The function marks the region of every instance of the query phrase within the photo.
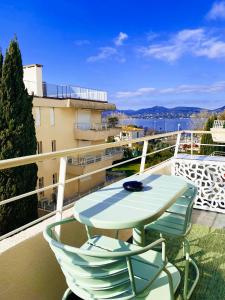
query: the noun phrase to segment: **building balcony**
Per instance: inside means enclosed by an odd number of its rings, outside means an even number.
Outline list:
[[[111,127],[104,123],[95,123],[91,124],[85,123],[75,123],[74,128],[74,138],[80,140],[88,140],[92,141],[105,140],[109,137],[118,135],[121,129],[118,127]]]
[[[58,220],[73,216],[73,203],[66,205],[64,201],[63,188],[70,180],[78,180],[79,176],[65,180],[65,175],[62,167],[66,161],[66,157],[83,156],[91,151],[89,147],[71,149],[62,151],[0,161],[0,170],[56,158],[61,158],[60,181],[56,185],[60,191],[58,195],[56,210],[5,235],[0,237],[0,263],[1,267],[0,282],[0,300],[16,299],[37,300],[61,299],[67,285],[61,270],[49,246],[43,238],[43,230],[50,224]],[[217,156],[198,156],[194,155],[180,156],[179,151],[179,138],[177,144],[170,146],[170,150],[175,149],[173,158],[162,162],[149,168],[143,162],[146,155],[143,151],[141,168],[143,172],[151,174],[181,176],[196,183],[199,191],[192,217],[193,227],[188,237],[191,242],[191,253],[200,267],[200,281],[193,293],[193,299],[224,299],[225,274],[223,260],[225,243],[224,238],[225,232],[223,228],[225,224],[224,187],[225,161],[224,157]],[[66,243],[79,247],[84,243],[86,236],[86,231],[80,223],[62,225],[61,234]],[[168,253],[169,261],[176,263],[181,270],[183,269],[182,248],[179,242],[167,242],[166,247],[166,253]],[[112,148],[128,145],[126,141],[115,143],[90,146],[93,153],[100,151],[110,152]],[[133,235],[130,229],[120,230],[119,238],[124,241],[128,240]],[[112,230],[102,230],[94,229],[93,234],[99,233],[114,237],[116,232]],[[0,204],[18,201],[27,195],[25,194],[1,201]],[[141,142],[156,140],[158,135],[143,138]],[[95,161],[78,162],[82,165],[94,165],[99,162]],[[164,137],[177,136],[177,132],[164,134]],[[147,154],[151,156],[155,153],[167,149],[163,148]],[[178,290],[178,294],[182,294],[182,284]],[[134,158],[123,163],[134,163]],[[28,193],[40,193],[40,189]],[[141,141],[139,139],[130,141],[134,143]],[[97,170],[84,174],[88,176]],[[51,189],[51,185],[43,189]],[[151,234],[146,238],[151,239]],[[106,170],[112,166],[106,166]],[[159,135],[160,140],[163,135]],[[128,217],[129,213],[124,218]]]
[[[99,169],[112,165],[113,161],[121,160],[123,157],[123,151],[121,148],[115,149],[111,148],[113,149],[107,149],[106,154],[102,155],[94,156],[86,156],[78,158],[70,157],[68,158],[67,173],[71,174],[72,175],[79,175],[91,172],[97,169]]]

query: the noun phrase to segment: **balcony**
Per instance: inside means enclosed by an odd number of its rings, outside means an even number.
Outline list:
[[[121,160],[123,157],[123,151],[121,148],[115,149],[111,148],[113,149],[107,149],[106,153],[101,155],[93,156],[85,156],[77,158],[71,157],[68,158],[67,174],[68,173],[74,175],[79,175],[91,172],[97,169],[99,169],[112,165],[113,161]]]
[[[80,140],[87,140],[94,141],[105,140],[109,137],[118,135],[121,129],[118,127],[110,127],[108,124],[104,123],[95,123],[91,124],[87,123],[75,123],[74,126],[74,138]]]
[[[148,153],[143,151],[140,157],[133,158],[128,161],[120,162],[114,165],[119,165],[141,159],[140,172],[149,172],[149,174],[173,174],[184,177],[190,176],[191,180],[197,182],[200,192],[203,186],[208,186],[207,197],[199,192],[197,200],[201,197],[202,203],[208,203],[207,208],[203,205],[194,208],[192,221],[194,225],[189,235],[191,242],[191,251],[192,255],[198,263],[200,270],[200,281],[193,294],[192,299],[223,299],[225,291],[224,253],[225,245],[224,239],[225,231],[221,228],[225,227],[224,186],[222,188],[224,171],[224,159],[218,155],[209,157],[191,155],[185,156],[179,156],[182,143],[182,135],[200,135],[204,132],[191,132],[181,133],[175,132],[167,134],[157,135],[129,141],[133,143],[139,143],[174,136],[178,138],[176,144]],[[87,176],[96,174],[99,170],[94,170],[89,173],[80,175],[69,179],[65,178],[66,171],[63,167],[68,157],[85,155],[90,152],[90,147],[82,147],[63,151],[1,161],[0,166],[1,170],[40,161],[56,158],[60,158],[61,164],[59,173],[60,177],[58,183],[28,193],[37,193],[55,187],[59,188],[56,210],[36,220],[1,237],[0,246],[0,263],[1,267],[0,284],[0,300],[17,299],[31,299],[38,300],[61,299],[63,293],[66,288],[66,282],[55,258],[48,245],[41,234],[47,225],[57,220],[71,216],[73,212],[73,204],[65,205],[63,197],[63,191],[65,185]],[[73,225],[64,225],[61,229],[61,234],[67,242],[78,246],[84,243],[85,229],[77,223]],[[174,149],[174,157],[150,168],[146,168],[145,159],[166,149]],[[181,245],[177,242],[168,242],[168,256],[170,261],[175,262],[181,270],[183,269]],[[90,146],[93,153],[110,149],[127,145],[125,142],[112,143]],[[120,231],[120,239],[125,241],[131,237],[131,229]],[[26,194],[2,201],[0,205],[14,201],[20,201]],[[116,232],[100,230],[106,235],[113,236]],[[220,204],[215,208],[215,201]],[[150,241],[153,235],[148,235]],[[107,169],[111,166],[107,166],[102,169]],[[178,293],[183,292],[181,287]],[[191,149],[193,144],[190,139]],[[100,232],[96,229],[94,233]],[[198,205],[198,200],[194,205]]]

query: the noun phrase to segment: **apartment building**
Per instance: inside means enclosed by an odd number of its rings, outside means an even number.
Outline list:
[[[102,123],[102,112],[105,110],[115,110],[115,105],[107,102],[107,92],[68,85],[49,84],[42,81],[42,65],[35,64],[33,65],[24,66],[24,82],[27,89],[30,94],[34,94],[33,105],[33,113],[35,121],[37,143],[37,153],[44,153],[53,151],[73,148],[105,143],[108,137],[118,135],[121,129],[109,127],[106,123]],[[115,150],[112,151],[91,153],[91,155],[69,157],[67,165],[67,178],[78,176],[99,168],[109,166],[116,160],[121,159],[123,155],[121,149]],[[66,185],[65,196],[67,198],[87,192],[97,186],[101,185],[105,182],[106,172],[104,171],[91,176],[75,181]],[[38,177],[37,188],[56,183],[58,180],[59,161],[56,159],[38,163]],[[54,189],[43,192],[39,194],[39,201],[54,200],[57,193]]]

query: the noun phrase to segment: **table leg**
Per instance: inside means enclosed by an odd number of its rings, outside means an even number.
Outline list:
[[[137,245],[142,247],[145,246],[145,233],[144,226],[140,226],[133,229],[133,244]]]

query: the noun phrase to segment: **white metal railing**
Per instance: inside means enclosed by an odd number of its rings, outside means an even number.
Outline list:
[[[43,82],[42,83],[42,90],[41,94],[45,97],[55,98],[60,99],[82,99],[87,100],[98,101],[107,102],[107,92],[105,91],[95,89],[85,88],[77,86],[71,85],[60,85]],[[29,93],[33,93],[38,96],[36,93],[37,93],[36,86],[37,86],[37,82],[33,81],[24,80],[24,83]]]
[[[90,130],[101,131],[108,130],[112,128],[120,128],[116,126],[115,127],[107,123],[75,123],[74,126],[77,129],[83,130],[85,131]]]
[[[56,210],[46,215],[8,233],[1,236],[0,240],[2,240],[43,220],[53,215],[56,215],[56,220],[61,220],[63,210],[74,205],[72,203],[65,207],[63,204],[64,198],[64,193],[65,185],[88,176],[93,175],[106,170],[112,168],[112,165],[107,166],[81,175],[66,179],[66,168],[68,157],[72,156],[77,155],[104,150],[121,147],[127,145],[127,141],[118,141],[120,142],[107,143],[84,147],[65,150],[22,157],[4,160],[0,160],[0,170],[6,169],[38,162],[56,158],[60,158],[59,175],[59,179],[57,183],[46,186],[42,188],[38,189],[7,199],[0,201],[0,206],[7,204],[14,201],[18,201],[23,198],[54,188],[58,187]],[[140,171],[143,171],[143,165],[147,156],[152,155],[158,153],[167,149],[171,149],[175,147],[175,144],[149,153],[148,152],[145,156],[144,152],[139,156],[114,164],[114,167],[130,162],[140,159],[142,160]],[[170,133],[154,135],[133,140],[128,143],[136,143],[145,142],[145,146],[148,141],[158,139],[163,139],[161,138],[172,136],[177,134],[177,132],[170,132]],[[57,229],[57,233],[60,237],[60,226]]]
[[[56,214],[56,220],[60,220],[62,216],[62,212],[73,205],[73,203],[64,206],[64,193],[65,185],[67,184],[86,177],[112,168],[112,164],[81,175],[66,179],[66,170],[68,157],[70,157],[87,154],[91,152],[103,151],[112,151],[112,149],[118,149],[118,147],[127,146],[129,141],[119,141],[117,142],[94,145],[90,146],[59,151],[10,159],[0,161],[0,170],[6,169],[38,162],[42,161],[42,163],[46,160],[58,158],[60,159],[59,174],[59,179],[57,183],[46,186],[40,189],[38,189],[0,201],[0,206],[14,201],[18,201],[22,198],[54,188],[58,188],[56,210],[44,216],[10,232],[0,237],[0,240],[4,239],[49,217]],[[193,146],[194,135],[211,134],[211,131],[188,131],[180,132],[177,131],[168,133],[154,135],[136,139],[130,140],[128,144],[133,144],[143,142],[144,146],[141,155],[127,160],[122,161],[113,165],[115,167],[140,159],[141,160],[139,173],[144,172],[145,168],[146,157],[170,149],[174,149],[174,158],[178,155],[180,145],[182,145],[181,140],[181,135],[190,135],[191,149]],[[153,140],[162,139],[171,136],[177,136],[176,143],[148,153],[148,142]],[[198,145],[213,146],[217,147],[219,146],[224,147],[224,145],[212,144],[200,144]],[[56,229],[59,236],[60,234],[60,228]],[[193,155],[193,149],[191,151],[191,155]]]
[[[215,120],[213,124],[213,128],[223,128],[225,124],[225,120]]]

